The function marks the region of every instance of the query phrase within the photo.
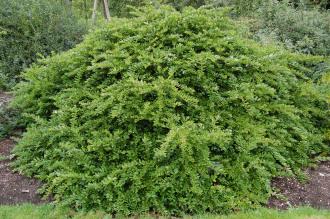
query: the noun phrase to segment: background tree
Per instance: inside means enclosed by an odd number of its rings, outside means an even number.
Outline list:
[[[110,21],[110,17],[109,4],[108,0],[101,0],[101,1],[103,8],[103,12],[104,16],[107,21]],[[92,20],[94,24],[96,19],[97,9],[99,4],[99,0],[94,0],[93,7]]]

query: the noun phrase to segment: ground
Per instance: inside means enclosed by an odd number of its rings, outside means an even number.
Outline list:
[[[272,197],[269,201],[268,206],[281,209],[285,209],[292,206],[298,206],[303,205],[311,206],[315,208],[330,209],[330,161],[319,163],[318,168],[310,168],[305,171],[308,178],[305,184],[298,182],[298,180],[290,178],[275,178],[272,183],[273,187],[277,188],[281,194],[288,198],[286,201]],[[14,157],[11,153],[11,151],[15,145],[15,141],[9,137],[0,141],[0,205],[11,205],[23,203],[31,203],[38,204],[46,202],[36,193],[41,184],[37,180],[26,177],[12,170],[10,163]],[[0,107],[6,104],[10,101],[10,95],[2,92],[0,92]]]
[[[41,198],[38,194],[37,191],[42,184],[35,179],[32,179],[24,176],[18,173],[13,171],[10,165],[11,162],[14,158],[11,152],[15,144],[15,141],[9,137],[0,141],[0,205],[11,205],[23,203],[32,203],[36,204],[46,202],[41,200]],[[0,107],[2,107],[10,101],[11,95],[7,93],[0,92]]]
[[[272,197],[269,201],[269,206],[281,209],[285,209],[294,206],[310,206],[315,208],[319,208],[330,209],[330,161],[325,162],[321,162],[317,168],[310,168],[305,171],[308,178],[307,183],[300,183],[297,179],[284,177],[280,178],[275,178],[272,183],[272,186],[280,191],[280,195],[281,194],[288,198],[286,201],[278,199]]]
[[[29,178],[21,175],[21,174],[13,172],[10,166],[11,158],[10,152],[13,147],[15,142],[10,139],[6,139],[0,142],[0,153],[2,158],[4,158],[0,162],[0,205],[10,205],[22,203],[34,203],[34,204],[43,202],[40,197],[37,193],[38,188],[40,187],[41,183],[34,179]]]

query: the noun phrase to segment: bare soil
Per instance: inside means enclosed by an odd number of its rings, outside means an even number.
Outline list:
[[[269,201],[269,207],[281,209],[287,209],[288,207],[303,206],[310,206],[315,208],[330,209],[330,161],[325,162],[321,162],[317,168],[310,168],[305,171],[308,178],[307,182],[303,183],[298,181],[297,179],[285,177],[279,177],[272,180],[272,186],[280,191],[280,194],[284,195],[288,200],[282,200],[278,198],[271,197]]]
[[[0,142],[0,154],[4,160],[0,161],[0,205],[10,205],[24,203],[33,203],[37,204],[46,202],[40,199],[42,198],[38,195],[37,191],[41,184],[41,183],[34,179],[29,178],[22,175],[18,173],[14,172],[10,166],[11,158],[10,152],[16,143],[10,139],[6,139]]]
[[[36,204],[45,202],[41,198],[37,191],[41,185],[41,183],[35,179],[29,178],[22,175],[18,173],[13,171],[10,165],[13,158],[11,155],[11,152],[15,144],[15,141],[9,138],[0,141],[0,205],[11,205],[23,203],[32,203]],[[0,108],[8,104],[11,98],[11,95],[0,91]]]

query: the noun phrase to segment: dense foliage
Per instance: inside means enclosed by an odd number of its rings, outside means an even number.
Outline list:
[[[164,4],[168,4],[180,10],[187,6],[191,6],[197,8],[208,4],[210,2],[207,0],[160,0],[159,2]]]
[[[330,15],[329,11],[325,11],[315,6],[317,5],[326,6],[320,1],[298,0],[294,1],[284,0],[253,0],[249,1],[241,0],[211,0],[213,6],[229,6],[233,8],[233,13],[236,18],[244,21],[251,20],[250,25],[253,34],[253,38],[263,43],[278,43],[293,51],[309,54],[324,55],[330,55]]]
[[[234,6],[237,11],[241,14],[249,14],[252,12],[254,12],[259,9],[262,4],[267,3],[272,3],[274,4],[281,3],[295,7],[299,7],[304,6],[312,8],[318,7],[322,10],[325,10],[330,9],[330,2],[327,0],[248,0],[250,1],[242,0],[204,0],[205,4],[207,4],[217,6]],[[198,1],[200,0],[195,0]],[[188,2],[190,1],[185,1]]]
[[[0,140],[6,137],[7,137],[8,134],[12,133],[12,131],[16,128],[18,128],[18,116],[16,111],[6,106],[4,106],[0,105]]]
[[[326,100],[330,88],[319,79],[314,83],[309,77],[314,66],[324,61],[322,57],[305,56],[258,44],[241,36],[238,26],[226,16],[225,11],[187,8],[181,13],[173,9],[162,7],[158,9],[145,8],[133,19],[114,20],[106,27],[88,36],[84,42],[72,50],[43,60],[25,72],[23,81],[17,87],[14,105],[22,111],[30,125],[15,150],[18,157],[16,164],[19,170],[27,174],[36,176],[46,183],[44,193],[51,194],[61,203],[79,209],[100,209],[115,214],[133,214],[150,211],[166,214],[213,212],[225,212],[254,207],[266,202],[271,192],[270,179],[274,176],[299,172],[299,168],[310,163],[310,156],[326,155],[329,151],[325,134],[330,119]]]
[[[256,29],[255,34],[255,38],[261,41],[281,42],[285,47],[294,51],[310,54],[325,55],[330,55],[330,12],[323,12],[315,8],[307,8],[303,5],[296,8],[284,2],[271,1],[261,5],[255,15],[258,20],[254,28]]]
[[[52,51],[57,52],[69,49],[82,40],[82,36],[86,31],[85,26],[80,24],[77,18],[71,13],[69,9],[55,1],[49,0],[1,0],[0,3],[0,89],[9,88],[18,80],[20,72],[36,60],[39,54],[43,56],[49,55]]]

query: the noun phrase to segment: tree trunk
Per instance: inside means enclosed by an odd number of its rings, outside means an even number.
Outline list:
[[[69,10],[70,14],[72,14],[72,0],[65,0],[65,4],[66,4]]]
[[[84,14],[86,22],[88,22],[88,18],[89,14],[87,6],[87,0],[84,0]]]
[[[70,6],[72,5],[72,0],[65,0],[66,4]]]
[[[109,22],[111,18],[110,16],[109,5],[108,0],[103,0],[104,15],[106,20]]]
[[[96,21],[97,8],[98,4],[98,0],[94,0],[93,11],[92,18],[92,22],[95,23]]]

